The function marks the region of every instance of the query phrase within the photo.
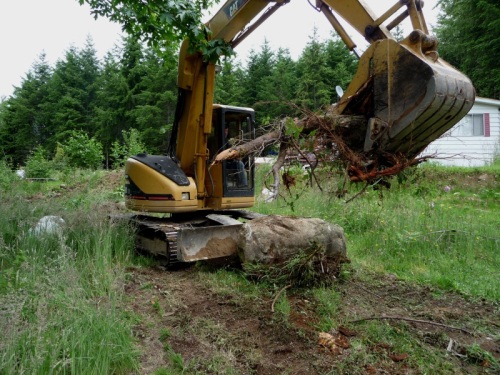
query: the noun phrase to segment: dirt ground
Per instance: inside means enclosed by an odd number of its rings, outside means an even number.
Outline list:
[[[450,363],[448,374],[494,374],[496,369],[482,356],[473,357],[466,349],[475,345],[500,360],[500,305],[483,300],[471,300],[462,296],[404,282],[391,275],[356,275],[354,271],[344,282],[338,282],[332,287],[340,294],[339,306],[334,320],[340,324],[327,333],[332,336],[320,339],[318,304],[303,291],[287,290],[286,296],[290,305],[289,317],[285,321],[271,311],[277,292],[253,296],[220,290],[206,282],[206,269],[194,266],[169,271],[160,265],[128,269],[124,288],[127,299],[124,307],[135,321],[134,334],[138,338],[141,374],[260,374],[421,374],[414,352],[398,349],[390,342],[373,340],[373,336],[367,337],[368,325],[372,322],[391,327],[410,335],[423,351],[436,353]],[[489,184],[488,176],[473,175],[462,181],[452,180],[445,183],[462,186]],[[122,174],[114,173],[106,177],[106,184],[99,184],[97,189],[114,190],[122,184]],[[118,206],[112,205],[105,209],[114,213]]]
[[[412,351],[405,352],[390,342],[375,340],[367,335],[371,321],[388,326],[410,335],[422,351],[436,353],[450,363],[448,374],[493,374],[497,370],[480,352],[476,358],[465,350],[475,345],[500,360],[500,305],[482,300],[471,300],[462,296],[404,282],[391,275],[356,275],[354,271],[345,281],[336,283],[333,287],[341,297],[334,321],[340,324],[320,339],[318,305],[307,293],[287,289],[286,296],[290,305],[289,317],[284,321],[271,311],[278,291],[257,296],[250,296],[237,292],[223,292],[206,282],[206,269],[194,266],[169,271],[158,264],[153,266],[128,268],[125,285],[126,303],[124,307],[135,322],[133,334],[138,338],[141,374],[261,374],[422,374]],[[97,185],[98,190],[115,190],[122,184],[122,174],[114,173],[107,176],[106,183]],[[489,184],[487,177],[474,176],[468,181],[445,181],[454,184]],[[124,208],[118,205],[112,204],[99,209],[113,213]]]
[[[141,373],[149,374],[161,368],[175,365],[175,353],[182,357],[182,365],[178,366],[179,373],[223,373],[227,368],[242,374],[420,374],[407,353],[394,351],[390,343],[373,341],[366,349],[366,355],[372,362],[352,363],[358,347],[350,344],[364,334],[357,332],[356,326],[361,327],[368,321],[352,323],[353,320],[371,317],[408,331],[418,340],[424,349],[446,353],[457,370],[449,373],[476,374],[491,373],[491,364],[482,358],[465,358],[465,348],[475,343],[500,359],[500,344],[498,337],[500,322],[498,307],[485,301],[469,301],[457,295],[437,293],[429,288],[411,285],[390,276],[361,281],[355,275],[345,282],[340,282],[334,287],[341,294],[339,321],[346,323],[329,332],[332,336],[320,343],[319,338],[317,308],[303,293],[290,291],[287,296],[291,306],[290,316],[286,323],[276,320],[271,308],[274,298],[244,298],[236,294],[219,293],[202,283],[198,266],[171,271],[158,266],[146,268],[130,268],[125,289],[129,300],[128,309],[139,317],[135,330],[141,346]]]

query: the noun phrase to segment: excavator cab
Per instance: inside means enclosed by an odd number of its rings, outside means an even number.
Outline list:
[[[254,165],[252,155],[212,165],[212,159],[221,151],[254,138],[254,109],[220,105],[213,105],[210,130],[208,134],[205,154],[207,172],[204,179],[205,195],[200,197],[197,193],[197,185],[202,181],[196,173],[182,171],[176,158],[166,155],[149,155],[144,153],[132,156],[126,163],[125,171],[127,180],[125,195],[126,207],[135,211],[166,213],[170,214],[168,219],[143,215],[135,215],[129,220],[136,227],[136,249],[157,255],[166,259],[168,265],[173,265],[179,262],[192,262],[205,259],[234,257],[237,252],[237,241],[242,223],[238,218],[253,219],[252,213],[238,209],[254,206]]]
[[[245,143],[254,138],[254,109],[248,108],[219,105],[213,105],[211,132],[208,137],[207,144],[207,172],[205,176],[205,186],[206,196],[201,199],[197,194],[197,176],[183,171],[174,158],[166,155],[156,155],[140,154],[132,156],[126,163],[126,186],[125,199],[127,208],[137,211],[144,211],[170,213],[194,212],[198,210],[216,210],[252,207],[254,203],[254,164],[252,156],[247,156],[242,159],[229,160],[222,163],[210,166],[212,158],[221,151],[241,143]]]
[[[219,164],[212,165],[208,170],[206,185],[209,196],[220,201],[220,204],[226,206],[236,200],[253,202],[254,190],[254,164],[252,156],[246,156],[242,159],[226,160]],[[224,150],[252,140],[255,134],[254,127],[254,110],[250,108],[238,107],[222,105],[214,105],[212,117],[212,132],[208,138],[208,147],[211,158],[215,157],[218,153]]]

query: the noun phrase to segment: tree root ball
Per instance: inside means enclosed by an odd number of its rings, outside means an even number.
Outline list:
[[[347,259],[346,250],[346,241],[343,228],[338,225],[332,224],[317,218],[306,218],[286,216],[269,215],[251,220],[244,224],[239,236],[238,245],[239,256],[242,263],[253,263],[274,264],[284,262],[303,250],[310,248],[313,244],[324,247],[327,258],[336,260]]]

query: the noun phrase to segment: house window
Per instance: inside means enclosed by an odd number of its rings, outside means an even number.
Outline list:
[[[451,130],[451,136],[463,137],[464,136],[485,136],[485,123],[483,114],[468,114],[455,126]]]

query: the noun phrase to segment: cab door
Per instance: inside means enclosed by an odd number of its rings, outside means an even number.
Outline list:
[[[253,206],[255,201],[254,194],[254,156],[248,156],[241,159],[223,161],[222,163],[213,163],[214,157],[224,150],[255,138],[254,125],[254,110],[249,108],[218,105],[214,106],[212,118],[212,132],[208,138],[207,148],[210,156],[207,164],[208,170],[205,182],[207,194],[206,207],[213,209],[249,208]]]
[[[222,167],[224,192],[223,197],[245,197],[254,195],[254,163],[253,156],[247,156],[241,159],[227,160],[223,162]],[[228,108],[223,111],[223,121],[221,124],[221,138],[222,150],[230,148],[254,139],[254,115],[253,111],[245,110],[237,110],[233,108]]]

